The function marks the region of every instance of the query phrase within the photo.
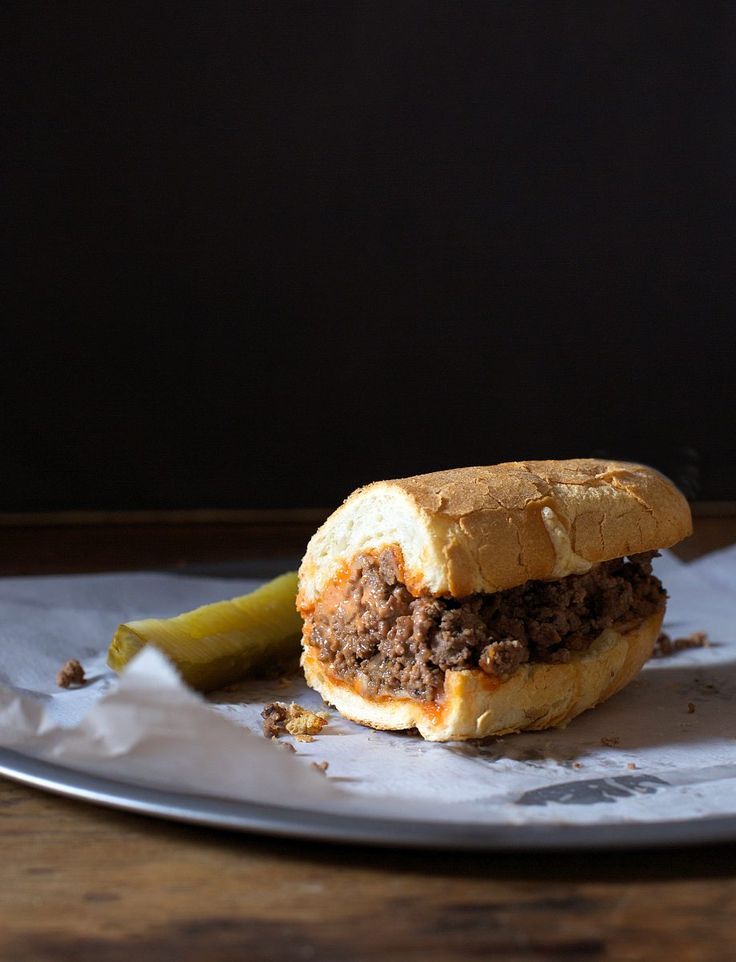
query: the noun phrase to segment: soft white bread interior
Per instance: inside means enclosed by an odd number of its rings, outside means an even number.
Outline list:
[[[397,545],[402,559],[401,578],[413,594],[462,597],[478,592],[490,593],[514,587],[532,579],[559,578],[584,571],[602,561],[672,545],[691,533],[691,515],[686,499],[669,480],[654,469],[640,464],[590,459],[512,462],[492,466],[461,468],[390,481],[375,482],[355,491],[327,520],[310,541],[299,571],[298,608],[307,615],[324,589],[359,553]]]
[[[425,739],[435,741],[459,740],[563,726],[580,713],[604,701],[631,681],[651,654],[660,630],[663,612],[658,612],[624,634],[610,629],[604,631],[585,652],[573,654],[569,662],[562,664],[531,663],[523,665],[506,681],[492,678],[478,669],[450,670],[445,675],[444,693],[437,702],[386,696],[369,696],[362,693],[358,681],[347,681],[332,674],[328,665],[319,660],[316,648],[306,645],[301,659],[307,683],[347,718],[376,729],[397,730],[416,728]]]

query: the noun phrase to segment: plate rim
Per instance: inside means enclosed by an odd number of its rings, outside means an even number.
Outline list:
[[[571,851],[613,849],[637,849],[736,842],[736,814],[660,822],[627,822],[589,825],[480,823],[441,821],[408,821],[380,816],[371,817],[212,797],[165,790],[91,774],[42,760],[12,749],[0,748],[0,776],[50,793],[135,814],[216,829],[337,844],[354,844],[381,847],[475,851]]]

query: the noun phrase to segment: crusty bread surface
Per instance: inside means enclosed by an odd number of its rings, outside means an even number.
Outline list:
[[[322,592],[360,553],[395,546],[400,551],[402,580],[415,595],[464,597],[477,592],[491,593],[520,585],[530,579],[554,579],[589,570],[596,563],[627,555],[670,546],[691,533],[691,514],[686,499],[670,481],[653,468],[632,463],[586,459],[554,461],[519,461],[484,467],[468,467],[370,484],[355,491],[327,520],[310,541],[299,571],[298,607],[306,616]]]
[[[302,664],[307,682],[345,717],[376,729],[397,730],[416,728],[425,739],[433,741],[461,740],[515,732],[565,726],[572,718],[604,701],[630,682],[650,656],[661,627],[663,612],[657,612],[636,627],[624,632],[606,629],[585,652],[573,654],[569,662],[562,664],[531,663],[522,665],[506,682],[490,677],[479,669],[451,670],[445,673],[444,693],[437,702],[427,702],[407,697],[371,696],[362,693],[359,684],[335,676],[326,663],[320,661],[316,648],[306,644],[302,656]]]

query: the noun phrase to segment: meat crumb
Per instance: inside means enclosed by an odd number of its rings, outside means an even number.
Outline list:
[[[691,702],[689,702],[687,706],[687,712],[690,714],[694,713],[696,709],[695,704]]]
[[[627,765],[627,768],[633,770],[637,768],[637,766],[635,763],[631,762],[630,761]]]
[[[620,742],[620,738],[617,736],[605,736],[600,739],[602,745],[609,747],[614,747],[618,746]]]
[[[278,702],[274,702],[266,704],[261,713],[263,720],[263,732],[266,737],[277,738],[286,731],[285,723],[288,716],[288,708],[284,703]]]
[[[486,673],[503,681],[507,680],[516,672],[520,665],[528,661],[529,655],[528,650],[518,639],[507,638],[491,643],[484,648],[479,657],[479,667]]]
[[[687,636],[677,638],[673,640],[666,632],[661,632],[656,642],[652,653],[651,658],[666,657],[670,656],[680,651],[690,649],[697,648],[710,647],[710,642],[707,633],[703,632],[694,632]]]
[[[273,737],[286,733],[293,735],[298,741],[312,741],[311,736],[320,732],[329,719],[328,712],[313,712],[295,703],[288,705],[282,702],[271,702],[266,705],[261,713],[263,720],[263,730],[265,735]]]
[[[330,764],[326,761],[320,762],[312,762],[311,767],[320,773],[325,774]]]
[[[56,682],[59,687],[67,689],[73,686],[77,687],[82,685],[86,682],[85,674],[85,670],[78,660],[73,659],[66,662],[57,673]]]

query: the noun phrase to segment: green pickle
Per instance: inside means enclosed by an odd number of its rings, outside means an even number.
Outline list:
[[[147,619],[121,624],[115,632],[108,653],[108,665],[118,673],[145,645],[151,644],[161,650],[174,664],[187,684],[203,693],[238,682],[248,675],[283,663],[298,654],[303,621],[295,608],[298,574],[289,571],[246,595],[204,606],[168,619]]]

